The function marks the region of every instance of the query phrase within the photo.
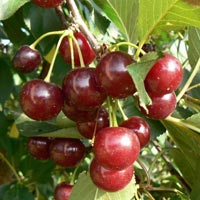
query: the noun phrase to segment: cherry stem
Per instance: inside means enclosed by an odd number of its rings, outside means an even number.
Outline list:
[[[118,100],[114,100],[114,103],[112,105],[113,109],[112,110],[113,124],[114,127],[118,127],[118,124],[116,114],[118,106],[117,101]]]
[[[68,39],[70,47],[71,60],[71,64],[73,66],[71,66],[73,70],[75,67],[74,58],[74,54],[73,41],[72,37],[69,36]]]
[[[67,0],[66,2],[70,11],[71,11],[75,24],[78,24],[79,26],[79,28],[83,34],[87,37],[87,39],[92,47],[98,56],[100,49],[100,45],[99,45],[97,40],[94,36],[90,31],[89,29],[83,20],[78,9],[76,4],[74,0]]]
[[[143,189],[144,191],[150,200],[155,200],[153,196],[144,188]]]
[[[136,59],[137,61],[139,58],[139,54],[142,53],[142,46],[144,45],[145,41],[146,40],[142,40],[139,44],[139,45],[136,52],[136,57],[135,55]]]
[[[81,164],[81,162],[75,169],[72,176],[70,183],[72,185],[74,185],[75,181],[75,177],[79,168]]]
[[[176,98],[178,103],[180,100],[186,92],[191,84],[194,78],[198,72],[200,67],[200,58],[199,58],[196,65],[193,70],[190,76],[184,86],[180,92],[177,96]]]
[[[120,111],[122,115],[124,121],[128,119],[128,118],[125,113],[123,109],[119,100],[117,100],[117,104]]]
[[[200,87],[200,83],[196,84],[192,86],[187,89],[187,92],[193,89],[197,89],[195,88]]]
[[[0,153],[0,159],[4,161],[13,173],[15,176],[18,182],[21,183],[21,179],[19,175],[17,173],[15,169],[11,164],[1,152]]]

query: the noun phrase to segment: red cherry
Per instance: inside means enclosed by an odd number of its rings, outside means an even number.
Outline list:
[[[108,127],[103,129],[102,129],[96,134],[94,144],[94,154],[96,159],[100,164],[106,168],[110,169],[114,169],[118,170],[123,169],[129,166],[134,163],[134,161],[138,158],[140,150],[140,144],[138,138],[136,134],[133,134],[132,130],[122,127]]]
[[[183,78],[183,69],[181,64],[179,60],[173,56],[169,54],[166,53],[164,56],[157,61],[148,73],[145,79],[145,85],[147,92],[149,92],[154,93],[158,95],[162,95],[168,93],[170,93],[177,89],[181,82]]]
[[[77,68],[73,70],[72,70],[64,77],[63,84],[63,91],[65,100],[68,105],[71,106],[78,108],[80,110],[87,110],[94,109],[100,106],[105,101],[106,97],[105,95],[100,92],[98,86],[96,82],[96,70],[93,68]]]
[[[122,122],[123,123],[119,126],[131,129],[133,132],[133,133],[137,135],[140,142],[140,148],[144,148],[142,147],[146,146],[150,139],[151,133],[149,124],[142,118],[138,116],[134,116]]]
[[[49,154],[49,148],[50,140],[48,138],[44,137],[29,137],[27,140],[27,148],[30,154],[37,159],[42,160],[44,160],[49,159],[50,155]]]
[[[85,147],[81,141],[77,139],[65,138],[60,139],[60,138],[52,141],[50,145],[50,155],[51,159],[55,161],[56,164],[65,167],[75,167],[83,158],[85,154]]]
[[[176,96],[174,92],[160,96],[159,94],[159,96],[155,94],[151,93],[149,95],[152,101],[152,103],[151,105],[147,105],[148,113],[147,112],[144,108],[139,106],[142,113],[146,116],[153,119],[158,120],[166,118],[168,116],[175,110],[176,106]]]
[[[69,200],[69,198],[71,194],[73,186],[64,182],[61,182],[61,183],[57,185],[54,192],[54,196],[55,200]]]
[[[20,95],[20,104],[23,111],[26,115],[33,119],[38,120],[49,120],[56,116],[61,110],[63,105],[63,96],[61,88],[56,85],[52,83],[48,83],[42,80],[38,79],[34,79],[26,83],[22,88]]]
[[[133,63],[134,63],[134,61],[130,55],[126,53],[118,51],[114,51],[116,52],[111,52],[102,57],[96,68],[97,74],[97,81],[98,83],[101,87],[102,91],[106,93],[109,97],[110,96],[117,98],[124,98],[135,93],[136,89],[132,79],[127,70],[127,66]]]
[[[122,170],[113,170],[104,168],[96,159],[93,159],[90,166],[90,175],[93,182],[96,186],[106,191],[113,192],[119,191],[129,184],[132,178],[134,171],[133,165],[131,165],[126,168]]]
[[[63,2],[65,0],[32,0],[32,2],[39,6],[47,8],[52,8],[57,6]]]
[[[74,35],[79,45],[82,55],[84,63],[87,67],[91,62],[93,62],[96,57],[96,55],[94,51],[87,40],[83,33],[79,32],[75,32]],[[71,59],[71,55],[70,46],[68,38],[68,36],[64,37],[61,43],[60,48],[59,50],[62,57],[66,63],[71,64],[72,64]],[[77,48],[75,42],[73,42],[74,58],[74,62],[77,67],[81,65],[80,62],[80,60]]]

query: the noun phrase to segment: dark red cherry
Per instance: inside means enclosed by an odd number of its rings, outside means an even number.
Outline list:
[[[62,109],[63,113],[70,119],[77,122],[86,122],[91,121],[95,119],[98,111],[98,108],[92,109],[86,111],[80,110],[77,109],[77,107],[71,106],[70,106],[65,102],[64,101],[64,105]]]
[[[42,160],[44,160],[49,159],[50,155],[49,154],[49,148],[50,140],[48,138],[44,137],[29,137],[27,140],[27,148],[30,154],[37,159]]]
[[[106,97],[105,95],[101,93],[96,82],[96,70],[93,68],[77,68],[75,69],[70,71],[65,77],[63,81],[63,89],[64,97],[66,102],[69,106],[73,106],[79,109],[80,110],[87,110],[94,109],[99,106],[105,101]]]
[[[58,184],[55,189],[54,194],[54,199],[57,200],[69,200],[69,198],[71,194],[73,186],[67,183],[63,182],[62,182]]]
[[[148,113],[147,112],[143,107],[140,107],[141,112],[146,116],[150,118],[158,120],[166,118],[168,116],[175,110],[176,106],[176,96],[174,92],[160,96],[159,94],[159,96],[153,93],[150,93],[149,95],[152,101],[152,103],[151,105],[147,105]]]
[[[108,127],[103,129],[102,129],[96,134],[94,144],[94,154],[96,159],[100,164],[106,168],[110,169],[114,169],[118,170],[123,169],[129,166],[134,163],[134,161],[138,158],[140,150],[140,145],[139,140],[136,134],[133,134],[132,130],[122,127]]]
[[[142,118],[138,116],[134,116],[122,122],[120,126],[123,127],[131,129],[133,132],[133,133],[137,135],[140,142],[140,148],[142,148],[147,145],[150,139],[151,133],[150,127],[148,123]]]
[[[157,61],[148,73],[145,79],[145,85],[147,92],[149,92],[154,93],[158,95],[162,95],[168,93],[170,93],[177,89],[181,82],[183,78],[183,69],[181,64],[179,60],[173,56],[167,53],[164,56]]]
[[[63,2],[63,0],[32,0],[32,2],[41,7],[52,8],[57,6]]]
[[[133,165],[131,165],[126,168],[122,170],[113,170],[104,168],[96,159],[93,159],[90,166],[90,175],[93,182],[96,186],[106,191],[113,192],[119,191],[129,184],[133,176],[134,170]]]
[[[48,83],[42,80],[38,79],[34,79],[26,83],[25,84],[22,88],[20,95],[20,104],[23,111],[27,116],[35,120],[49,120],[56,116],[61,110],[63,105],[63,96],[61,88],[56,85],[52,83]]]
[[[85,66],[87,66],[92,62],[93,62],[96,57],[96,55],[94,51],[87,40],[83,33],[79,32],[75,32],[74,35],[79,45],[82,55]],[[71,64],[72,64],[71,59],[71,54],[69,41],[67,36],[65,37],[64,37],[61,43],[59,50],[62,57],[66,63]],[[77,48],[75,42],[73,42],[74,58],[74,62],[77,67],[81,65],[80,62],[80,60]]]
[[[92,121],[84,122],[77,122],[77,127],[80,133],[80,134],[89,139],[92,139],[94,134],[98,132],[100,130],[104,128],[109,126],[109,122],[108,113],[106,109],[102,107],[102,109],[101,107],[97,113],[97,115],[95,119],[94,117]]]
[[[51,159],[55,161],[56,164],[65,167],[75,167],[83,158],[85,154],[85,147],[81,141],[77,139],[65,138],[60,138],[52,141],[50,147],[50,155]]]
[[[41,63],[42,58],[40,52],[38,50],[34,49],[27,45],[22,45],[17,51],[15,55],[12,60],[14,68],[19,71],[23,73],[29,73],[34,71]]]
[[[97,74],[97,81],[101,87],[102,91],[106,93],[109,97],[110,96],[117,98],[124,98],[135,93],[136,89],[132,79],[127,70],[127,66],[133,63],[134,63],[134,61],[130,55],[126,53],[118,51],[114,51],[116,52],[111,52],[102,57],[96,68]]]

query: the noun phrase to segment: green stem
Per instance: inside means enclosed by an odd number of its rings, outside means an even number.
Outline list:
[[[18,182],[21,183],[21,180],[15,169],[11,164],[5,157],[1,152],[0,154],[0,159],[4,161],[13,173],[15,176]]]
[[[75,182],[75,178],[78,170],[81,164],[81,162],[75,169],[72,176],[70,183],[72,185],[74,185]]]
[[[72,69],[76,68],[75,67],[74,58],[74,50],[72,37],[68,37],[68,39],[70,47],[71,61]]]
[[[119,100],[117,100],[117,104],[120,111],[122,115],[124,121],[128,119],[128,118],[124,112]]]
[[[144,45],[145,41],[146,40],[144,40],[140,42],[136,52],[135,58],[136,58],[137,61],[139,58],[139,54],[142,53],[142,46]]]
[[[37,44],[41,42],[41,39],[42,41],[45,37],[53,35],[61,35],[66,31],[63,30],[61,31],[54,31],[46,33],[41,36],[30,45],[31,48],[36,49],[34,48],[38,45]]]
[[[117,100],[114,100],[114,104],[113,102],[112,107],[113,109],[112,110],[113,124],[114,127],[118,127],[118,124],[116,116],[117,109],[118,107]]]
[[[200,87],[200,83],[196,84],[192,86],[187,89],[187,92],[198,87]]]
[[[111,100],[110,97],[107,97],[107,101],[106,99],[108,109],[109,117],[109,123],[110,127],[111,127],[115,126],[113,125],[112,112]]]
[[[177,96],[177,101],[178,103],[188,89],[197,73],[198,73],[200,66],[200,58],[199,58],[197,63],[189,78],[180,92]]]

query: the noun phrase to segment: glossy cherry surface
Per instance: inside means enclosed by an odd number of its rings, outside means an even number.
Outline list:
[[[131,129],[132,130],[134,134],[136,134],[140,142],[140,148],[142,148],[147,145],[150,139],[151,133],[150,127],[148,123],[142,118],[138,116],[134,116],[122,122],[120,126]]]
[[[181,82],[183,78],[183,69],[181,64],[179,60],[173,56],[167,53],[163,57],[158,60],[150,70],[147,75],[144,82],[145,82],[145,86],[148,93],[149,92],[154,93],[158,95],[162,95],[168,93],[170,93],[177,89]]]
[[[63,105],[63,96],[61,88],[56,85],[52,83],[48,83],[42,80],[38,79],[34,79],[24,84],[20,93],[20,104],[23,111],[26,115],[33,119],[38,120],[49,120],[56,116],[61,110]]]
[[[31,155],[37,159],[42,160],[44,160],[49,159],[50,155],[49,152],[49,148],[50,140],[48,138],[44,137],[29,137],[27,140],[27,141],[26,145],[28,150]]]
[[[147,105],[148,113],[143,109],[145,108],[140,107],[141,112],[146,116],[150,118],[158,120],[166,118],[168,116],[175,110],[176,106],[176,96],[174,92],[160,96],[159,94],[159,96],[152,93],[149,94],[150,97],[152,101],[152,105]]]
[[[108,113],[106,109],[102,107],[102,109],[101,107],[97,113],[97,115],[92,121],[84,122],[77,122],[77,127],[81,135],[85,137],[85,138],[92,139],[94,134],[98,132],[100,130],[104,128],[109,126],[109,120]]]
[[[113,192],[119,191],[129,184],[132,178],[134,170],[133,165],[131,165],[126,168],[122,170],[112,170],[104,168],[103,166],[99,164],[96,159],[93,159],[90,166],[90,175],[93,182],[96,186],[106,191]]]
[[[67,183],[63,182],[62,182],[58,184],[55,189],[54,194],[54,199],[57,200],[69,200],[69,198],[71,194],[73,186]]]
[[[94,154],[96,159],[100,164],[106,168],[111,169],[117,169],[115,170],[123,169],[134,163],[134,161],[138,158],[140,150],[140,145],[139,140],[136,134],[133,134],[132,130],[122,127],[109,127],[102,129],[96,134],[94,144]]]
[[[51,142],[50,149],[50,155],[51,159],[55,161],[56,164],[65,167],[75,167],[83,158],[85,154],[85,147],[81,141],[77,139],[65,138],[61,138],[63,139],[56,139]]]
[[[68,105],[76,107],[80,110],[88,110],[93,109],[96,107],[98,107],[105,101],[106,97],[105,95],[101,93],[96,82],[96,70],[93,68],[77,68],[73,70],[72,70],[64,77],[63,84],[63,91],[65,100]]]
[[[34,49],[27,45],[22,45],[17,51],[15,55],[12,60],[14,68],[19,71],[23,73],[29,73],[34,71],[41,63],[42,58],[40,52],[38,50]]]
[[[96,57],[96,55],[94,51],[89,43],[83,33],[79,32],[75,32],[74,35],[79,45],[82,55],[85,66],[87,66],[92,62],[93,62]],[[69,41],[67,36],[65,37],[64,37],[61,43],[59,50],[61,55],[65,62],[71,64],[71,54]],[[81,65],[80,62],[80,60],[77,48],[75,42],[73,42],[74,58],[74,62],[77,67]]]
[[[39,6],[47,8],[52,8],[57,6],[63,2],[63,0],[32,0],[32,2]]]
[[[134,61],[130,55],[126,53],[119,51],[114,51],[116,52],[111,52],[102,57],[96,68],[97,72],[97,81],[101,87],[102,91],[106,93],[109,97],[110,96],[117,98],[124,98],[128,96],[133,94],[136,90],[132,79],[127,70],[127,66],[133,63]]]

